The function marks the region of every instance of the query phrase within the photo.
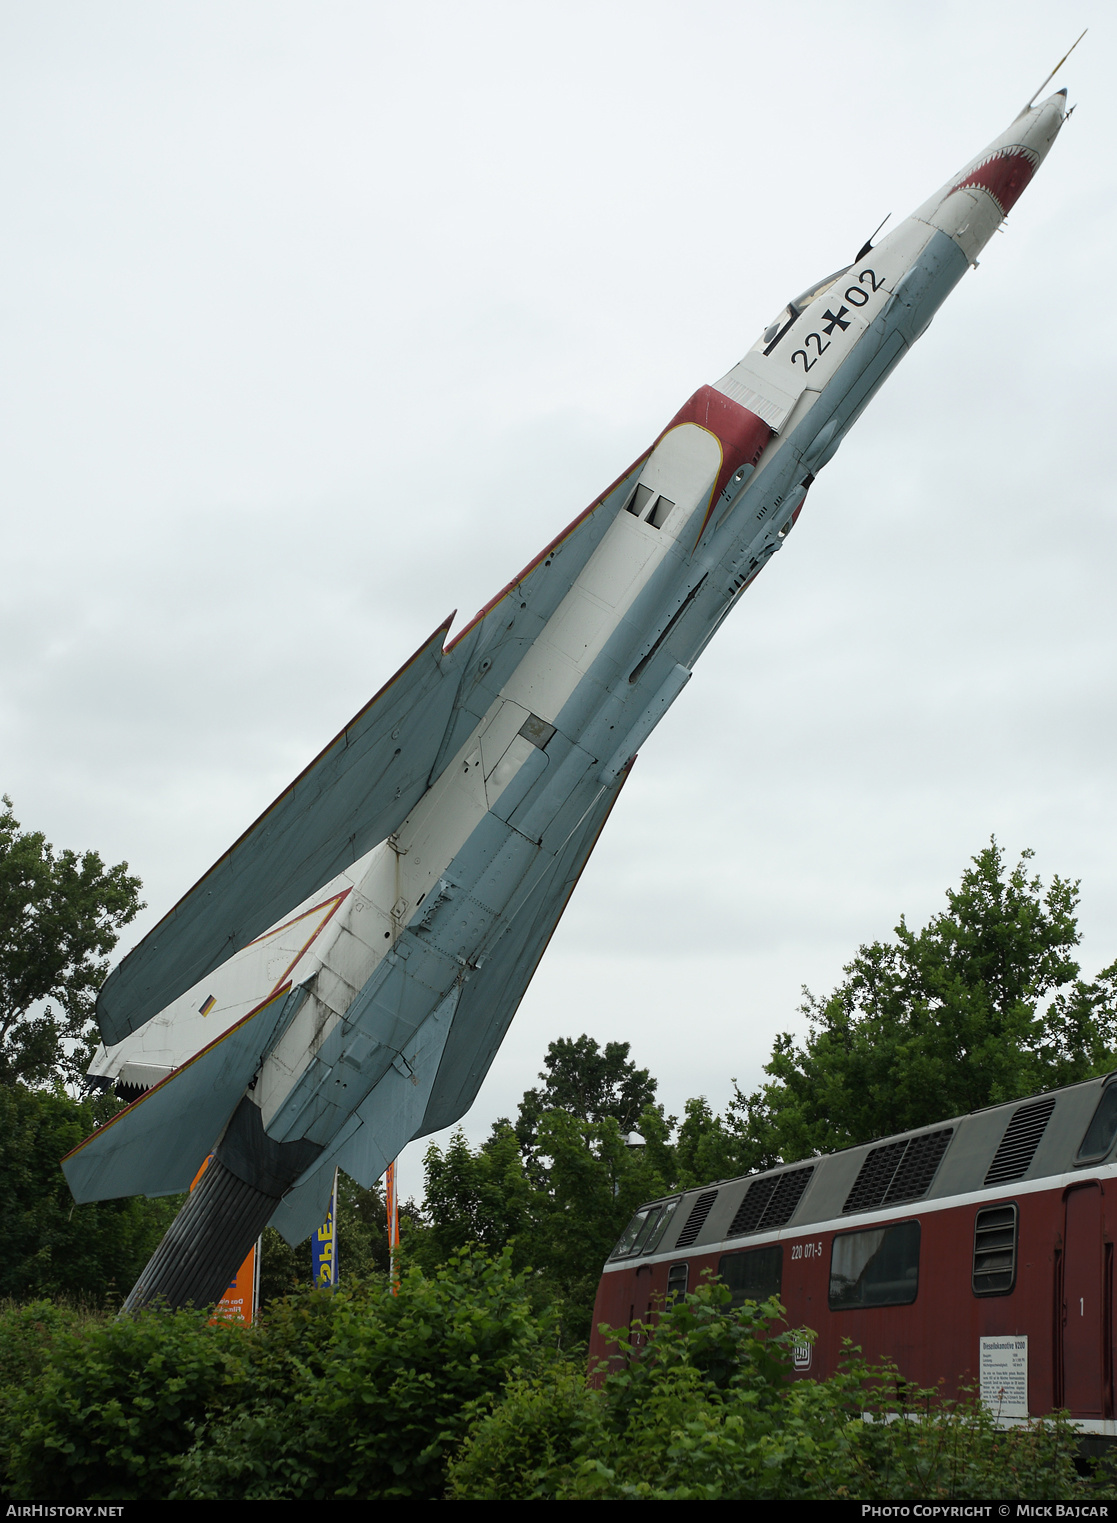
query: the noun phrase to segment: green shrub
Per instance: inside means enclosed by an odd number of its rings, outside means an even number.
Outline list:
[[[150,1311],[110,1323],[54,1330],[38,1380],[24,1388],[8,1407],[10,1491],[17,1498],[68,1501],[166,1499],[173,1487],[175,1468],[210,1410],[240,1394],[247,1329],[227,1322],[209,1326],[203,1313]]]
[[[801,1381],[789,1388],[783,1403],[783,1433],[799,1456],[798,1491],[784,1494],[867,1500],[967,1499],[974,1500],[1097,1500],[1098,1490],[1086,1491],[1075,1465],[1078,1445],[1073,1422],[1064,1414],[1000,1429],[993,1413],[972,1394],[957,1400],[945,1399],[939,1390],[915,1388],[902,1381],[893,1367],[870,1368],[853,1349],[837,1375],[824,1382]]]
[[[534,1310],[527,1274],[513,1275],[508,1252],[495,1261],[459,1252],[432,1278],[409,1269],[394,1297],[380,1280],[279,1301],[256,1327],[208,1323],[204,1314],[152,1312],[106,1324],[48,1303],[0,1310],[0,1434],[13,1498],[69,1501],[402,1498],[481,1500],[1049,1499],[1098,1502],[1113,1484],[1078,1479],[1074,1427],[1063,1417],[1004,1430],[977,1401],[949,1402],[904,1384],[893,1369],[868,1367],[853,1350],[837,1375],[819,1383],[794,1376],[789,1347],[804,1335],[785,1329],[777,1302],[731,1309],[728,1290],[715,1283],[681,1299],[650,1324],[613,1332],[620,1351],[611,1371],[592,1384],[577,1363],[556,1353],[553,1324]]]
[[[783,1330],[777,1302],[729,1310],[729,1291],[715,1284],[684,1297],[650,1326],[635,1325],[634,1348],[597,1389],[567,1369],[512,1383],[496,1408],[479,1417],[449,1471],[450,1496],[457,1500],[576,1500],[1009,1499],[1098,1500],[1076,1473],[1074,1427],[1064,1416],[1004,1430],[978,1401],[946,1402],[937,1393],[907,1387],[892,1369],[868,1367],[853,1351],[837,1375],[824,1382],[793,1378],[788,1345],[804,1336]],[[631,1348],[625,1329],[612,1334],[623,1349]]]
[[[10,1483],[11,1451],[21,1427],[13,1415],[13,1409],[27,1391],[38,1381],[51,1358],[55,1341],[61,1333],[77,1328],[89,1319],[89,1313],[48,1301],[37,1301],[23,1307],[10,1302],[0,1308],[0,1481],[6,1488]]]
[[[444,1493],[446,1464],[479,1407],[490,1405],[513,1374],[537,1369],[550,1357],[551,1329],[534,1314],[523,1275],[512,1275],[508,1252],[494,1260],[457,1253],[430,1279],[413,1269],[404,1274],[395,1297],[381,1283],[297,1296],[274,1306],[253,1349],[249,1380],[252,1397],[238,1413],[221,1416],[201,1434],[181,1473],[177,1496],[199,1499],[367,1498],[440,1498]]]
[[[450,1496],[463,1500],[718,1499],[735,1495],[768,1495],[764,1489],[739,1490],[742,1475],[752,1476],[761,1462],[756,1443],[775,1428],[780,1397],[791,1372],[791,1332],[777,1330],[778,1303],[750,1304],[728,1315],[729,1291],[712,1284],[680,1299],[649,1325],[611,1331],[624,1360],[596,1390],[569,1368],[554,1368],[541,1379],[515,1383],[492,1413],[480,1418],[450,1469]]]
[[[597,1453],[612,1441],[604,1432],[605,1408],[597,1392],[587,1385],[583,1361],[562,1360],[531,1378],[514,1378],[491,1412],[478,1412],[461,1448],[448,1465],[448,1496],[455,1500],[555,1500],[563,1490],[572,1463],[582,1454]]]

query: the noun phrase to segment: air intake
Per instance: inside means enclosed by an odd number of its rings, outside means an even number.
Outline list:
[[[728,1238],[760,1230],[784,1226],[794,1213],[814,1170],[814,1165],[754,1180],[746,1192],[728,1230]]]
[[[692,1208],[686,1222],[680,1232],[675,1245],[676,1248],[688,1247],[693,1244],[702,1228],[717,1197],[718,1192],[715,1188],[700,1195]]]
[[[1010,1293],[1015,1286],[1018,1224],[1018,1212],[1015,1202],[978,1210],[975,1221],[972,1285],[974,1294],[978,1296],[1002,1295]]]
[[[1055,1097],[1019,1108],[1013,1114],[985,1178],[985,1185],[995,1185],[1022,1178],[1030,1166],[1055,1105]]]
[[[953,1133],[952,1127],[936,1132],[922,1134],[869,1150],[843,1208],[843,1214],[915,1200],[926,1194]]]

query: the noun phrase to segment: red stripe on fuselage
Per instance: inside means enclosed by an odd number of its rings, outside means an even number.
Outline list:
[[[731,476],[744,464],[756,465],[773,432],[762,419],[709,385],[700,388],[683,406],[656,440],[656,446],[673,429],[687,423],[694,423],[712,433],[719,441],[722,451],[722,461],[695,544],[699,542],[707,526],[714,507]]]
[[[722,463],[698,537],[704,531],[714,504],[731,476],[742,464],[755,464],[772,434],[771,429],[758,417],[710,386],[703,386],[684,405],[656,439],[647,453],[639,458],[546,546],[527,566],[476,614],[446,646],[448,653],[596,510],[637,465],[641,465],[671,429],[686,423],[695,423],[714,434],[722,448]]]

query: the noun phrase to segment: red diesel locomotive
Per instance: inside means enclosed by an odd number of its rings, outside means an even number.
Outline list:
[[[737,1303],[778,1295],[790,1326],[814,1329],[818,1339],[795,1350],[795,1367],[802,1375],[822,1379],[835,1371],[847,1338],[871,1360],[892,1359],[905,1379],[951,1393],[975,1385],[1004,1419],[1040,1416],[1065,1407],[1088,1435],[1115,1437],[1113,1244],[1117,1236],[1117,1073],[1027,1100],[1000,1105],[919,1130],[647,1203],[635,1214],[605,1265],[595,1305],[591,1366],[611,1351],[596,1327],[626,1325],[697,1284],[703,1269],[719,1275]]]

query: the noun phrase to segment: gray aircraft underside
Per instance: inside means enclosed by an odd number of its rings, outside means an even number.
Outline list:
[[[183,1191],[241,1109],[284,1154],[288,1173],[269,1185],[273,1224],[294,1244],[322,1222],[335,1166],[369,1186],[411,1138],[451,1125],[470,1107],[638,751],[689,679],[694,662],[738,598],[788,536],[810,485],[888,374],[930,322],[1041,163],[1066,117],[1064,91],[1020,114],[1009,129],[887,237],[788,306],[728,376],[695,394],[646,453],[445,649],[448,620],[111,974],[96,1005],[104,1043],[89,1071],[96,1080],[144,1089],[139,1099],[70,1154],[63,1166],[77,1200]]]

